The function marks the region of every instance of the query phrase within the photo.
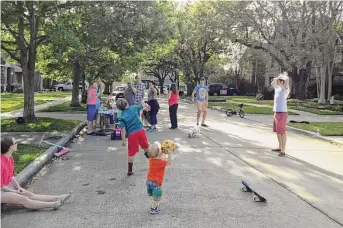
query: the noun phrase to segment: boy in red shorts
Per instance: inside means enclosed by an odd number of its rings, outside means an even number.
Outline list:
[[[118,99],[116,103],[117,108],[122,111],[118,119],[119,125],[121,129],[122,145],[126,147],[126,140],[125,136],[127,131],[128,139],[128,171],[127,175],[133,175],[133,163],[135,154],[139,151],[139,146],[147,153],[149,149],[149,143],[146,135],[146,131],[144,129],[141,121],[140,121],[137,113],[144,109],[142,104],[129,106],[127,101],[124,99]],[[145,108],[148,108],[148,105],[144,104]]]
[[[153,145],[149,151],[147,152],[149,157],[149,166],[147,178],[147,194],[153,198],[153,202],[150,211],[151,214],[156,214],[160,212],[159,203],[161,199],[162,193],[162,187],[165,171],[166,166],[170,165],[172,158],[172,154],[176,146],[174,142],[170,140],[164,140],[161,144],[157,142]]]

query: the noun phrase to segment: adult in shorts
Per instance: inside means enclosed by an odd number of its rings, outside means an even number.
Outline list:
[[[279,152],[278,156],[285,156],[286,138],[286,128],[288,112],[287,107],[287,99],[290,91],[289,86],[289,79],[286,73],[282,73],[277,77],[273,79],[271,85],[275,90],[273,112],[274,110],[273,132],[276,132],[279,144],[278,148],[272,149],[272,151]]]
[[[208,88],[209,87],[205,86],[205,78],[201,78],[200,81],[200,85],[197,85],[194,90],[192,94],[192,100],[194,103],[194,95],[197,108],[197,125],[199,125],[200,118],[202,115],[202,122],[201,126],[206,127],[208,127],[209,126],[205,124],[205,121],[207,116],[208,96]]]

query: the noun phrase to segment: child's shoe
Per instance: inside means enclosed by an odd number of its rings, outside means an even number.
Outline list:
[[[157,214],[161,212],[160,208],[158,207],[154,208],[151,208],[150,210],[150,214]]]
[[[148,130],[150,132],[154,132],[158,129],[150,127]]]

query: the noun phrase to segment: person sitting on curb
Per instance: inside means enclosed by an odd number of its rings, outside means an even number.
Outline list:
[[[57,196],[45,195],[37,195],[27,190],[22,188],[16,180],[14,176],[14,160],[12,155],[17,149],[17,143],[13,137],[5,136],[1,141],[1,203],[16,205],[21,205],[29,209],[38,209],[51,208],[55,210],[59,209],[59,207],[63,205],[65,201],[69,199],[72,193]]]

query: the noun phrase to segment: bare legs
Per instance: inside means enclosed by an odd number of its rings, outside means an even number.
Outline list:
[[[277,136],[279,145],[278,149],[280,150],[280,153],[285,154],[285,151],[287,139],[286,132],[285,134],[281,134],[277,133]]]
[[[27,191],[24,191],[23,195],[17,193],[9,192],[2,192],[1,197],[1,202],[3,203],[17,205],[21,205],[29,209],[37,209],[52,208],[56,210],[68,199],[70,198],[71,194],[71,193],[65,195],[55,196],[41,195],[37,195],[31,192]]]

